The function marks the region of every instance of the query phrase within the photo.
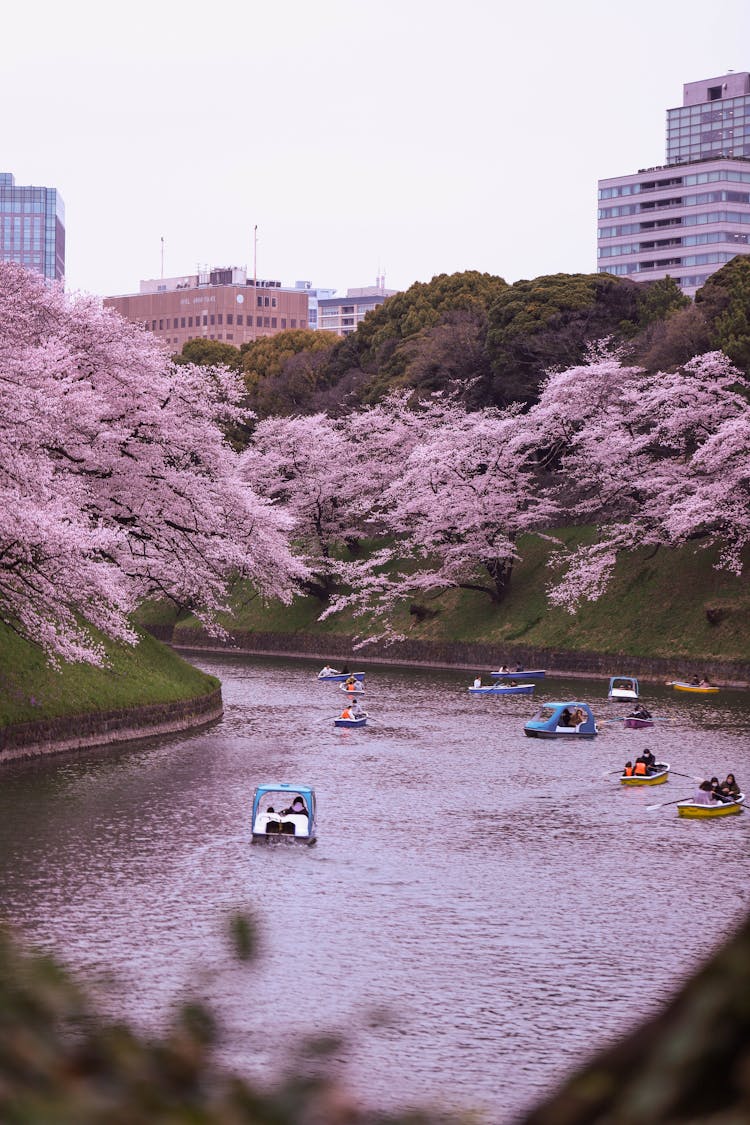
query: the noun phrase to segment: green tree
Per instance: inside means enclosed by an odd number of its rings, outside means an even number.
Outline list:
[[[534,402],[546,371],[551,367],[562,368],[576,365],[582,361],[590,343],[603,337],[612,337],[615,341],[631,337],[637,330],[644,307],[643,296],[636,283],[607,274],[557,274],[516,282],[499,295],[490,311],[487,346],[492,378],[486,397],[489,402],[502,405],[515,401]]]
[[[736,366],[750,375],[750,256],[738,255],[709,277],[702,288],[696,293],[695,304],[703,313],[708,324],[711,346],[724,351]]]
[[[223,365],[235,371],[241,370],[241,357],[239,349],[230,344],[210,339],[196,338],[184,344],[181,352],[173,357],[176,364],[195,364],[203,366],[210,366]]]
[[[285,415],[306,412],[316,391],[327,385],[327,361],[331,352],[341,341],[334,333],[302,329],[284,331],[241,346],[242,367],[250,407],[263,417],[273,414]]]

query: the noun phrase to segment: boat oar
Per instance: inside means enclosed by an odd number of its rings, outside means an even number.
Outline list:
[[[648,805],[646,806],[646,810],[650,811],[671,805],[677,804],[690,799],[689,797],[684,797],[684,796],[675,800]]]
[[[690,775],[676,771],[670,769],[670,773],[674,775],[686,778],[694,781],[699,782],[704,780],[704,778],[695,776],[696,775]]]

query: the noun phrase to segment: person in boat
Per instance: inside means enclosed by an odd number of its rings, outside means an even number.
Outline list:
[[[576,708],[571,717],[571,725],[578,727],[579,726],[586,721],[586,713],[580,708]]]
[[[630,777],[634,775],[634,769],[632,761],[628,760],[625,764],[623,771],[623,776]]]
[[[345,682],[345,686],[348,691],[358,691],[358,685],[357,681],[351,674]]]
[[[481,676],[477,675],[474,680],[473,685],[474,688],[480,688],[482,685],[482,681]]]
[[[692,686],[700,686],[701,682],[698,676],[696,675],[692,677],[690,682]]]
[[[509,673],[510,670],[507,665],[503,664],[499,669],[500,673],[505,674]]]
[[[636,718],[646,720],[652,718],[651,714],[642,704],[638,703],[631,711],[628,717]]]
[[[519,664],[514,668],[513,672],[521,673],[525,671],[525,667],[521,664]]]
[[[302,815],[309,818],[309,814],[303,798],[299,795],[294,798],[290,807],[281,811],[281,816],[298,815]]]
[[[694,804],[711,805],[716,804],[711,781],[705,780],[699,784],[694,794],[693,799]]]
[[[655,772],[656,760],[654,755],[650,748],[645,748],[640,757],[645,763],[648,773]]]
[[[722,788],[717,777],[711,777],[710,783],[714,799],[720,802],[725,803],[729,798],[722,793]]]
[[[350,701],[349,708],[353,718],[359,718],[364,714],[363,710],[360,705],[359,700],[356,698]]]
[[[561,712],[558,722],[558,726],[569,727],[574,726],[572,713],[568,707],[566,707]]]
[[[322,678],[323,677],[333,674],[337,674],[337,670],[327,664],[323,668],[319,674]]]
[[[508,686],[513,687],[519,686],[518,685],[518,681],[513,678],[509,680],[509,682]]]
[[[341,719],[350,720],[355,718],[352,708],[353,704],[347,704],[347,705],[342,712],[340,717]]]
[[[732,800],[736,799],[740,795],[741,791],[733,773],[729,773],[726,778],[721,787],[721,791],[727,795]]]

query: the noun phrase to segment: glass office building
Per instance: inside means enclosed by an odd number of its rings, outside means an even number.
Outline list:
[[[0,172],[0,260],[16,262],[41,274],[50,281],[65,281],[65,213],[63,200],[55,188],[31,186],[16,186],[13,174]]]
[[[642,281],[673,277],[685,293],[692,296],[708,277],[738,254],[750,254],[750,72],[732,73],[683,85],[683,105],[667,111],[667,164],[630,175],[599,180],[597,270]]]

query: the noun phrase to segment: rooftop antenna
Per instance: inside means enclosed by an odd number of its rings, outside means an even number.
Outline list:
[[[253,296],[252,301],[253,305],[252,330],[252,340],[255,341],[256,337],[257,311],[257,243],[258,239],[257,235],[258,227],[255,223],[253,230]]]
[[[161,240],[161,274],[160,276],[162,281],[164,278],[164,238],[162,235]]]

